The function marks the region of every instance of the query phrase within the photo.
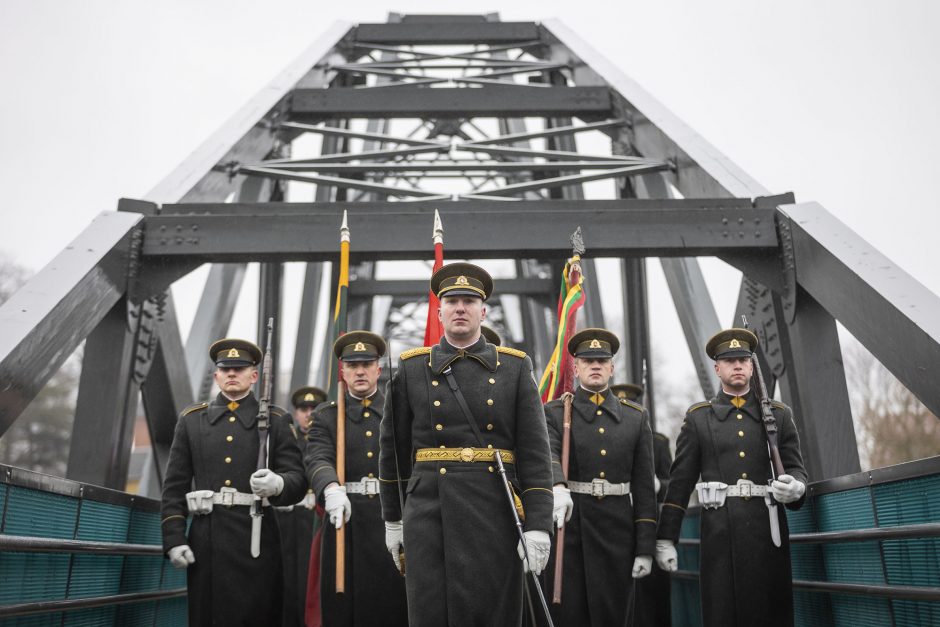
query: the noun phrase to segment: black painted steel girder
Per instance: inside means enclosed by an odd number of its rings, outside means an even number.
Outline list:
[[[290,111],[295,122],[336,118],[407,118],[533,116],[573,115],[582,116],[611,116],[611,95],[607,87],[562,87],[546,88],[526,86],[506,86],[488,85],[480,88],[427,88],[402,86],[384,91],[381,98],[363,98],[360,90],[353,88],[315,89],[297,89],[293,92]]]
[[[642,200],[601,200],[593,201],[516,201],[508,212],[504,202],[470,201],[438,205],[448,229],[447,249],[450,256],[473,258],[541,258],[564,257],[569,253],[568,235],[582,225],[585,239],[591,242],[592,257],[713,255],[729,248],[756,251],[777,248],[773,209],[752,209],[750,201]],[[430,250],[425,233],[434,216],[430,204],[366,202],[340,206],[296,204],[291,211],[280,212],[290,205],[272,206],[266,210],[229,204],[172,206],[166,214],[147,218],[143,247],[144,257],[191,256],[197,260],[220,262],[250,261],[333,260],[337,244],[336,230],[344,208],[349,210],[349,222],[355,236],[351,249],[355,261],[427,258]],[[186,206],[194,213],[185,216],[171,213]]]
[[[433,28],[429,28],[430,22],[418,20],[398,23],[359,24],[354,31],[355,41],[370,48],[372,44],[399,45],[443,45],[474,44],[531,43],[539,37],[538,28],[535,22],[515,22],[455,21],[443,20],[433,21]]]

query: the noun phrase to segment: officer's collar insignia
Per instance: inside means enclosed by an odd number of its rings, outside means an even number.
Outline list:
[[[732,339],[729,345],[729,348],[741,348],[741,344],[739,340],[735,338],[733,339]]]
[[[463,275],[459,275],[456,280],[455,285],[468,286],[469,284],[467,277]]]
[[[589,348],[594,349],[598,349],[602,348],[601,344],[597,338],[593,339],[592,338]]]
[[[360,341],[355,344],[354,348],[354,352],[363,352],[367,349],[366,348],[364,343]]]
[[[745,397],[739,396],[733,396],[730,400],[731,404],[735,406],[735,407],[739,409],[745,405],[746,401]]]
[[[370,398],[369,398],[362,399],[361,404],[364,407],[368,407],[372,404],[372,400]]]
[[[313,394],[308,392],[309,393],[306,393],[303,399],[305,401],[314,401],[315,399],[314,395]]]
[[[235,401],[230,401],[227,406],[229,410],[233,412],[239,407],[239,403]]]
[[[604,402],[604,396],[599,393],[594,393],[590,398],[590,400],[595,403],[594,404],[599,406],[600,405]]]
[[[227,354],[227,358],[237,358],[241,357],[239,352],[236,348],[233,348],[229,350]]]

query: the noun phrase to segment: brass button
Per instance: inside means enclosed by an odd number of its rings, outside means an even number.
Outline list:
[[[490,384],[495,384],[495,379],[493,378],[489,378],[489,380],[488,380]]]
[[[441,404],[440,400],[435,400],[433,403],[434,406],[436,407],[441,405]]]
[[[368,437],[372,437],[373,436],[373,432],[371,430],[367,430],[365,435]]]
[[[492,406],[494,403],[493,399],[487,399],[487,405]]]
[[[739,453],[739,457],[742,458],[746,457],[745,456],[745,452],[744,451],[740,451]]]
[[[605,431],[604,427],[600,427],[598,430],[598,432],[602,434],[606,432]]]
[[[493,445],[492,444],[488,444],[487,447],[489,449],[493,449]]]
[[[601,449],[600,453],[602,456],[606,456],[607,452],[605,449]]]
[[[599,474],[599,478],[605,478],[606,476],[605,472],[601,471]]]
[[[602,411],[601,410],[597,410],[596,413],[596,415],[602,415]]]
[[[367,418],[371,416],[370,412],[367,411],[363,413],[363,417]]]
[[[739,414],[736,414],[736,418],[739,420],[743,419],[743,415],[741,413],[737,413]]]
[[[444,449],[446,448],[445,445],[440,445],[440,449]]]
[[[372,458],[374,454],[372,451],[368,451],[366,455],[368,458]]]
[[[447,471],[446,468],[442,468],[444,467],[440,468],[439,473],[442,475],[446,474]]]
[[[488,471],[492,473],[493,471],[494,473],[494,467],[492,466],[488,466]]]
[[[227,443],[228,442],[232,442],[234,438],[233,437],[232,435],[228,435],[226,438]]]
[[[745,472],[741,474],[741,478],[743,479],[747,479],[748,476],[746,472]]]
[[[235,416],[230,416],[229,418],[229,422],[232,423],[234,423],[236,420]]]
[[[441,424],[436,424],[435,427],[436,430],[440,431],[443,429],[443,425]]]
[[[439,384],[440,383],[436,380],[432,380],[432,386],[438,386]]]
[[[492,423],[488,423],[486,426],[486,428],[488,431],[492,431],[494,429],[494,425]]]
[[[744,437],[744,433],[743,430],[739,430],[738,433],[739,437]]]
[[[229,486],[231,485],[231,481],[230,479],[226,479],[224,482],[225,486]]]
[[[501,363],[502,362],[498,361],[496,362],[497,366],[501,365]]]
[[[367,476],[369,477],[367,478],[374,478],[374,474],[370,472],[370,474],[369,472]]]
[[[232,460],[232,458],[230,457],[225,457],[224,461],[226,462],[224,463],[230,464]]]

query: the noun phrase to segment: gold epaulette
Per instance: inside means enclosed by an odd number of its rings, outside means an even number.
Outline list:
[[[702,408],[706,407],[710,407],[711,405],[710,401],[703,401],[705,402],[700,402],[693,405],[687,410],[687,414]]]
[[[624,398],[619,398],[621,404],[628,406],[642,412],[644,409],[642,406],[634,402]]]
[[[182,417],[199,410],[204,409],[208,407],[208,402],[203,402],[195,404],[189,406],[182,411],[180,415]]]
[[[432,347],[419,347],[410,349],[400,354],[400,360],[406,360],[419,355],[425,355],[430,354]]]
[[[512,355],[521,359],[527,357],[527,354],[523,351],[516,349],[508,347],[501,346],[497,346],[497,351],[500,353]]]

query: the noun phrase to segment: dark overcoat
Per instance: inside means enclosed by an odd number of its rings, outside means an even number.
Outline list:
[[[336,594],[336,530],[327,520],[322,531],[320,581],[322,621],[325,627],[395,627],[408,625],[404,580],[395,567],[385,545],[385,529],[381,514],[380,497],[361,494],[348,494],[352,508],[351,519],[346,523],[345,546],[346,589],[343,595]],[[360,481],[364,478],[377,479],[379,472],[379,440],[384,401],[384,395],[378,391],[369,398],[362,401],[347,393],[345,431],[346,481]],[[304,462],[308,478],[319,502],[323,505],[323,492],[327,485],[338,480],[336,469],[336,442],[337,408],[335,403],[321,405],[315,410],[308,434]]]
[[[630,482],[631,495],[599,498],[585,494],[571,493],[574,507],[571,519],[565,524],[562,603],[550,605],[557,627],[568,626],[616,627],[632,624],[634,582],[631,571],[635,555],[654,555],[656,526],[656,498],[654,488],[652,434],[646,412],[642,407],[608,392],[601,393],[603,400],[599,405],[591,400],[592,393],[578,387],[572,406],[571,436],[568,479],[587,483],[596,478],[615,483]],[[554,483],[566,483],[560,464],[563,432],[563,401],[555,400],[545,405],[553,460]],[[545,575],[546,597],[550,598],[554,583],[555,550]]]
[[[457,350],[444,339],[432,348],[415,349],[402,354],[397,374],[392,378],[382,425],[381,473],[383,518],[388,521],[403,520],[410,627],[473,626],[517,626],[521,623],[523,575],[517,551],[518,537],[509,503],[494,462],[435,461],[414,463],[417,448],[491,447],[513,451],[516,463],[506,465],[507,473],[521,498],[525,513],[524,529],[552,532],[551,464],[545,418],[529,358],[521,351],[489,344],[482,338],[467,349]],[[484,441],[480,444],[442,373],[449,365]],[[396,444],[401,479],[407,482],[404,511],[400,508],[395,458]]]
[[[671,620],[670,576],[657,565],[654,560],[651,574],[636,581],[634,624],[638,627],[670,627]],[[668,438],[661,433],[653,432],[653,451],[655,474],[660,481],[660,488],[657,494],[657,502],[662,503],[668,488],[669,476],[672,459]]]
[[[282,601],[282,563],[279,533],[274,507],[263,507],[260,557],[252,558],[250,554],[251,520],[248,506],[214,506],[211,514],[194,516],[187,537],[186,524],[188,513],[186,493],[196,489],[218,491],[225,486],[250,495],[249,477],[257,468],[259,441],[257,426],[258,402],[252,394],[241,400],[233,412],[228,406],[229,400],[220,394],[210,403],[202,403],[184,410],[177,423],[164,481],[162,503],[163,551],[185,543],[191,547],[196,561],[187,570],[189,625],[278,625],[281,619]],[[299,444],[282,410],[273,407],[268,447],[268,466],[285,479],[281,495],[268,499],[272,505],[288,505],[301,500],[306,489]]]
[[[702,510],[701,523],[700,583],[704,623],[706,627],[772,627],[793,625],[792,580],[786,515],[778,504],[773,510],[779,521],[782,547],[775,547],[771,539],[768,509],[763,498],[729,498],[723,508]],[[719,481],[733,486],[740,479],[748,479],[759,485],[767,485],[772,476],[766,438],[759,405],[750,392],[743,407],[736,408],[727,394],[720,392],[716,398],[693,406],[688,410],[677,441],[676,456],[671,469],[669,486],[661,514],[658,536],[677,542],[685,509],[700,475],[702,481]],[[777,424],[780,455],[786,472],[805,484],[807,479],[800,450],[798,434],[789,407],[774,401],[773,412]],[[802,498],[786,507],[797,510],[804,503]]]
[[[285,627],[303,627],[305,611],[308,573],[311,548],[317,516],[316,511],[305,508],[301,503],[278,510],[278,520],[281,537],[284,574],[284,610],[281,623]]]

